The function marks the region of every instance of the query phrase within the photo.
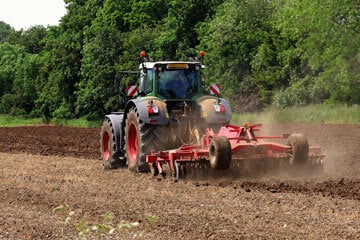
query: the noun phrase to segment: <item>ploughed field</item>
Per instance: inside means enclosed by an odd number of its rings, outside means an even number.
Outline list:
[[[99,137],[100,129],[94,128],[89,129],[53,126],[43,126],[0,128],[0,239],[171,239],[349,239],[360,239],[360,125],[332,125],[310,124],[288,125],[263,125],[261,133],[274,135],[296,132],[304,133],[308,139],[311,146],[322,146],[322,151],[326,154],[324,174],[320,176],[292,176],[284,175],[256,177],[245,177],[232,174],[190,176],[177,182],[145,174],[133,173],[124,168],[108,171],[102,169],[99,150]]]

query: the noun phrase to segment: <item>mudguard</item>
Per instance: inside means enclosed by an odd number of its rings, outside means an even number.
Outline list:
[[[231,108],[229,104],[225,99],[207,95],[208,96],[203,96],[196,100],[197,104],[201,106],[201,116],[207,123],[212,124],[225,123],[229,123],[231,119],[232,115],[232,113]],[[223,113],[219,113],[215,111],[215,107],[213,106],[219,103],[225,107],[225,112]]]
[[[116,143],[116,151],[119,152],[123,152],[124,140],[124,126],[125,124],[123,120],[124,120],[124,113],[122,112],[114,112],[105,116],[106,118],[110,119],[111,122],[114,128],[115,139]]]
[[[126,109],[128,109],[135,105],[136,108],[140,118],[143,122],[148,124],[165,125],[169,123],[169,115],[167,111],[166,104],[164,101],[156,97],[151,96],[147,96],[149,97],[146,97],[134,99],[128,102]],[[152,101],[154,105],[158,107],[160,113],[149,116],[148,112],[148,108],[150,100],[151,101]]]

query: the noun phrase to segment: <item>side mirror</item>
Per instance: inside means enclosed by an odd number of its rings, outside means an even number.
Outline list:
[[[121,76],[120,74],[116,74],[114,80],[114,86],[115,92],[116,94],[119,90],[119,88],[121,80]]]

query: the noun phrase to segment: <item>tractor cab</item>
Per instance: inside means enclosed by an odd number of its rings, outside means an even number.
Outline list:
[[[191,100],[195,97],[200,97],[202,93],[201,69],[204,67],[200,61],[169,61],[153,62],[143,58],[142,62],[140,65],[141,78],[140,76],[139,90],[140,96],[154,96],[167,101]]]
[[[166,64],[159,64],[158,70],[156,72],[156,81],[157,88],[156,90],[158,96],[167,99],[190,99],[199,93],[199,87],[200,71],[196,69],[196,64],[180,63],[168,63]]]

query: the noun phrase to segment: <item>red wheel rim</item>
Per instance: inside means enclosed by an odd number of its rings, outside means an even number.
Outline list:
[[[106,132],[103,134],[102,143],[102,147],[103,159],[107,161],[108,161],[110,157],[110,153],[109,144],[110,138],[108,132]]]
[[[136,160],[138,152],[138,137],[136,128],[134,124],[131,124],[129,128],[128,141],[128,149],[129,157],[131,162],[136,162]]]

